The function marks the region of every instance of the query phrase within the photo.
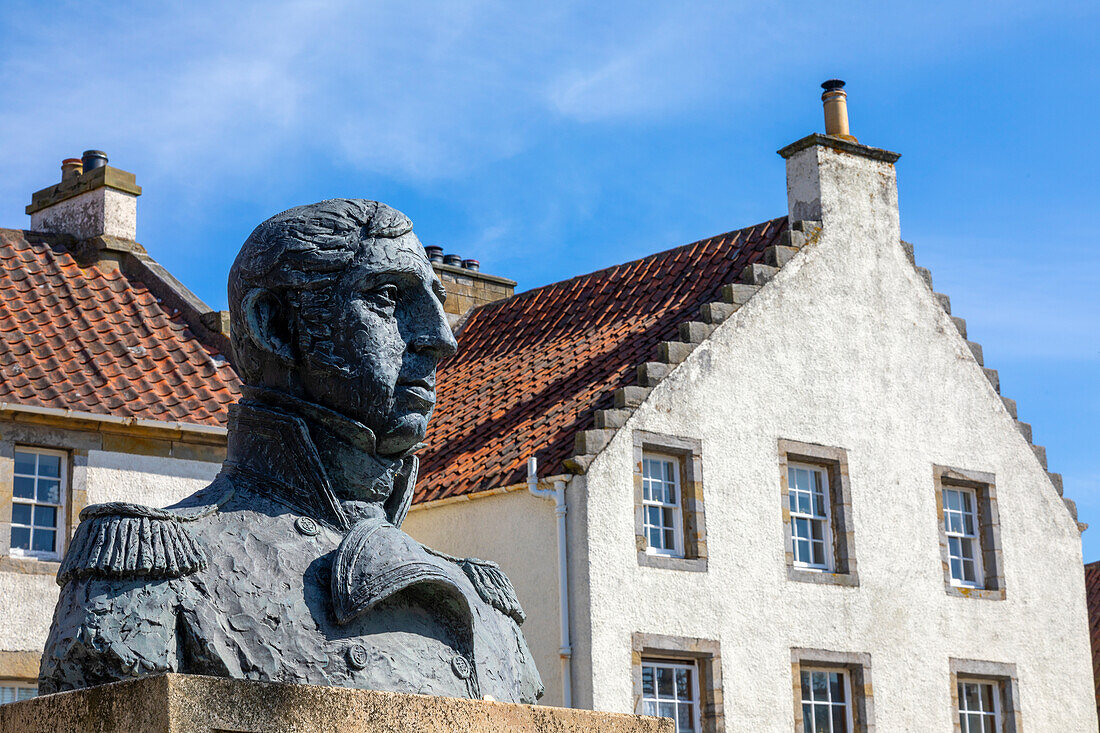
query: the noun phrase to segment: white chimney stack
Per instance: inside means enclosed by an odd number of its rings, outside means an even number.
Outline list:
[[[61,182],[33,194],[31,204],[26,207],[26,213],[31,216],[31,231],[71,235],[79,241],[104,236],[131,241],[136,240],[136,197],[141,194],[141,188],[136,185],[134,174],[107,165],[108,159],[103,151],[90,150],[84,152],[82,159],[66,159],[62,164],[63,175]]]
[[[778,151],[786,159],[789,214],[791,221],[807,220],[820,221],[824,231],[857,237],[862,241],[900,241],[900,228],[895,164],[900,154],[861,144],[849,133],[845,94],[841,90],[843,81],[831,80],[822,85],[827,91],[823,96],[828,134],[812,134]]]

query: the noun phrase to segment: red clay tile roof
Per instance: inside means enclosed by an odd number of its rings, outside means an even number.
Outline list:
[[[527,457],[537,456],[541,475],[563,474],[563,461],[572,454],[575,433],[593,427],[593,410],[612,407],[613,389],[635,383],[636,365],[655,358],[658,342],[677,340],[679,323],[696,319],[701,304],[719,300],[720,286],[736,281],[744,266],[761,260],[765,247],[776,243],[788,220],[784,217],[537,289],[481,307],[470,314],[458,337],[459,351],[439,368],[438,383],[439,402],[427,436],[415,501],[425,502],[523,482]]]
[[[0,401],[120,416],[224,426],[229,404],[238,398],[240,381],[216,349],[202,342],[177,315],[163,310],[154,296],[141,282],[130,279],[120,270],[109,270],[96,265],[82,267],[56,238],[18,230],[0,229]]]
[[[1084,565],[1087,605],[1089,617],[1090,636],[1093,659],[1094,679],[1098,708],[1100,708],[1100,562],[1094,562]]]

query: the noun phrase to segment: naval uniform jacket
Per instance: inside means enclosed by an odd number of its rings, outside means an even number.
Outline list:
[[[284,406],[246,398],[231,411],[228,459],[213,484],[166,510],[118,502],[87,507],[57,576],[61,591],[39,674],[43,694],[167,671],[269,681],[302,683],[533,703],[544,691],[519,625],[525,617],[509,581],[493,562],[453,558],[424,548],[398,528],[411,501],[418,459],[410,454],[392,463],[392,491],[384,503],[342,502],[332,488],[305,420]]]

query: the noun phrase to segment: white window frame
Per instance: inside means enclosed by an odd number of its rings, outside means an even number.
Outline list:
[[[803,731],[813,731],[813,714],[814,706],[826,705],[830,707],[829,723],[832,727],[831,707],[836,707],[832,700],[831,690],[828,685],[829,701],[814,701],[812,694],[812,677],[814,673],[823,674],[840,674],[842,681],[845,698],[844,703],[846,728],[842,731],[832,731],[832,733],[854,733],[854,703],[851,676],[847,669],[838,667],[806,666],[800,666],[800,673],[811,675],[810,692],[803,687],[801,678],[799,679],[800,695],[800,702],[803,712]],[[805,705],[810,705],[811,715],[808,719],[805,712]],[[810,695],[810,699],[807,699],[807,691]]]
[[[15,680],[6,680],[0,679],[0,704],[5,704],[33,698],[38,696],[38,689],[36,684]],[[28,690],[32,692],[30,695],[22,694],[19,692]],[[12,696],[12,700],[5,700],[8,694]]]
[[[787,507],[790,515],[791,554],[793,567],[805,570],[832,572],[834,568],[834,528],[831,489],[829,481],[829,471],[827,467],[810,463],[792,461],[788,463]],[[797,494],[801,493],[792,478],[796,470],[806,470],[819,477],[822,489],[824,514],[797,512],[791,508],[792,501]],[[822,522],[823,526],[822,537],[824,545],[824,563],[806,562],[798,559],[797,544],[800,538],[796,531],[796,523],[798,519],[808,520],[811,528],[811,556],[813,543],[812,536],[812,527],[814,522]]]
[[[985,587],[985,574],[984,569],[979,504],[980,497],[977,489],[945,483],[942,487],[941,499],[943,507],[942,521],[947,542],[947,552],[951,585],[958,587],[981,588]],[[974,581],[969,581],[955,576],[950,560],[954,557],[951,551],[951,539],[958,540],[961,548],[963,542],[970,541],[973,553]],[[954,492],[960,495],[969,497],[971,512],[964,511],[960,500],[960,510],[950,509],[948,503],[948,492]],[[951,531],[948,522],[949,513],[958,514],[963,526],[963,532]],[[971,519],[972,533],[965,533],[965,522],[968,515]],[[965,573],[960,556],[960,571]]]
[[[1002,681],[976,677],[960,676],[957,679],[958,709],[960,730],[964,733],[983,733],[983,728],[972,729],[969,724],[969,715],[978,714],[983,718],[992,717],[994,722],[994,730],[1000,733],[1004,731],[1004,716],[1001,703],[1002,689]],[[970,710],[966,705],[963,685],[969,685],[990,686],[991,692],[992,710]]]
[[[656,676],[656,669],[667,669],[672,671],[674,675],[677,670],[690,672],[692,684],[690,705],[692,704],[694,733],[702,733],[701,699],[699,685],[699,665],[691,660],[686,662],[651,659],[643,659],[641,663],[643,678],[645,668],[654,668],[654,697],[646,697],[643,691],[642,704],[642,715],[659,715],[659,703],[673,703],[675,714],[673,718],[675,733],[682,733],[679,723],[678,711],[682,701],[675,697],[668,699],[662,698],[657,690]],[[647,712],[647,703],[653,703],[655,712]]]
[[[683,558],[685,554],[683,530],[683,486],[680,456],[656,452],[644,451],[642,459],[642,481],[643,485],[642,502],[642,527],[646,540],[646,550],[648,554],[679,558]],[[645,497],[647,483],[655,480],[647,476],[646,466],[649,461],[672,464],[673,487],[676,501],[671,503],[654,501]],[[650,528],[657,526],[648,522],[649,507],[657,507],[663,512],[671,508],[673,517],[672,529],[673,537],[673,548],[655,548],[650,542]],[[664,479],[655,479],[665,483]],[[666,527],[662,524],[662,533]]]
[[[35,454],[35,475],[31,478],[35,480],[35,498],[31,500],[15,496],[14,485],[16,477],[29,477],[29,474],[14,473],[14,452],[13,456],[12,513],[9,517],[9,528],[24,527],[31,527],[31,549],[16,548],[12,545],[9,534],[8,552],[14,557],[23,557],[44,560],[58,560],[62,557],[67,539],[67,522],[66,515],[68,472],[68,452],[26,445],[15,445],[15,452]],[[57,503],[41,502],[37,500],[38,458],[41,454],[59,457],[59,486]],[[33,511],[36,506],[53,507],[56,511],[55,543],[53,552],[37,551],[33,549],[34,532],[33,521]],[[14,508],[16,504],[32,506],[32,526],[14,522]]]

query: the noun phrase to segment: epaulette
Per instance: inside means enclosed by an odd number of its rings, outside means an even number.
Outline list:
[[[181,577],[205,568],[207,564],[207,553],[201,542],[192,536],[187,523],[214,513],[229,495],[225,495],[217,502],[185,502],[172,508],[161,509],[121,502],[90,505],[81,511],[79,524],[58,571],[57,582],[60,587],[75,579],[88,576],[119,579],[141,577],[156,579]],[[210,492],[204,491],[192,498],[206,498]]]
[[[431,553],[455,563],[462,569],[482,599],[504,614],[514,619],[517,624],[522,624],[526,617],[513,586],[497,563],[473,558],[457,558],[430,548],[424,547]]]

